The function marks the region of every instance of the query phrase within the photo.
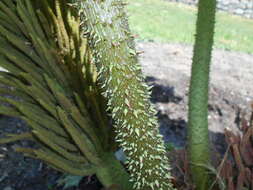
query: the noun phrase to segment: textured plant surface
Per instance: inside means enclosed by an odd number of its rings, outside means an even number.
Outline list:
[[[208,187],[208,175],[205,168],[201,166],[209,164],[210,160],[209,146],[208,125],[208,97],[209,75],[209,71],[213,41],[214,32],[215,16],[216,0],[200,0],[198,5],[198,9],[197,24],[196,23],[197,30],[196,39],[194,47],[194,51],[191,75],[191,79],[189,101],[189,107],[188,120],[189,124],[188,131],[188,149],[189,159],[191,163],[191,173],[197,190],[206,190]]]
[[[8,138],[0,139],[0,143],[6,143],[24,139],[33,140],[39,144],[39,149],[17,148],[17,150],[29,156],[43,160],[55,169],[74,175],[82,176],[96,174],[101,182],[107,187],[113,184],[120,184],[123,189],[131,189],[127,172],[115,158],[113,154],[115,147],[112,146],[112,130],[105,114],[104,100],[95,84],[96,76],[95,67],[91,65],[89,51],[86,47],[86,39],[80,38],[79,29],[80,23],[76,12],[70,8],[65,0],[32,1],[28,0],[2,0],[0,4],[0,66],[7,70],[0,72],[0,80],[1,84],[0,91],[0,101],[6,104],[0,105],[0,114],[18,117],[26,121],[32,131],[24,134],[7,134]]]
[[[108,101],[108,107],[114,120],[117,135],[116,138],[120,145],[123,149],[127,157],[127,166],[130,173],[131,180],[134,184],[134,189],[140,189],[147,190],[154,189],[165,190],[172,189],[170,182],[171,177],[169,171],[169,165],[168,160],[165,154],[165,150],[162,137],[159,133],[157,120],[155,116],[156,112],[149,101],[150,95],[149,87],[145,84],[143,76],[141,72],[141,68],[137,61],[137,53],[134,46],[131,33],[128,27],[126,14],[124,10],[125,2],[118,0],[100,0],[96,1],[90,0],[78,0],[77,4],[83,25],[82,28],[84,35],[88,37],[88,41],[93,50],[94,60],[98,69],[98,79],[104,96]]]

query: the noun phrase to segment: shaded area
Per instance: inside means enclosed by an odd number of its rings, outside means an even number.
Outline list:
[[[159,84],[156,84],[156,81],[157,79],[151,76],[147,76],[145,81],[150,85],[154,86],[153,87],[152,89],[151,100],[152,103],[156,103],[160,102],[165,103],[171,102],[178,103],[182,100],[182,97],[178,96],[175,95],[175,88],[171,86],[167,86]]]
[[[186,128],[187,125],[185,120],[181,119],[175,120],[177,119],[170,119],[168,115],[158,113],[158,117],[160,128],[160,132],[164,137],[165,144],[166,143],[173,143],[174,146],[179,148],[180,147],[184,147],[186,144],[187,133]]]
[[[55,185],[57,180],[61,174],[58,172],[44,165],[41,161],[25,157],[24,155],[19,153],[15,152],[15,148],[20,146],[25,147],[34,147],[34,143],[30,141],[21,141],[17,143],[9,143],[5,145],[0,146],[0,190],[20,190],[18,189],[26,190],[48,190]],[[3,137],[3,134],[10,133],[20,133],[28,130],[26,124],[21,120],[13,117],[1,116],[0,119],[0,138]]]
[[[164,137],[165,144],[166,143],[172,143],[174,146],[179,147],[184,147],[186,142],[186,122],[184,119],[180,118],[175,119],[170,117],[170,115],[166,113],[162,113],[164,112],[160,110],[158,106],[158,112],[157,116],[159,122],[160,132]],[[183,98],[177,95],[176,95],[174,86],[170,86],[157,83],[158,80],[154,77],[150,76],[146,76],[146,81],[148,84],[153,86],[152,90],[151,99],[152,103],[156,104],[159,103],[167,104],[172,103],[178,104],[179,102],[183,100]]]

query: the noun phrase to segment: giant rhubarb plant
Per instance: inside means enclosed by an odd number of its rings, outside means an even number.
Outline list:
[[[196,38],[194,47],[194,51],[192,67],[189,101],[189,111],[188,118],[189,116],[188,139],[188,151],[190,162],[192,163],[191,168],[191,173],[197,190],[204,190],[208,189],[208,175],[206,170],[204,166],[209,164],[210,160],[209,146],[208,125],[208,95],[209,77],[212,46],[213,44],[215,17],[216,0],[199,0],[198,7],[197,25],[196,23],[197,31]]]

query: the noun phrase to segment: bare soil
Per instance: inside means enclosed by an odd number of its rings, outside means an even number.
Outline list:
[[[163,44],[162,43],[138,43],[137,49],[144,52],[140,57],[144,72],[147,77],[147,82],[154,85],[151,99],[155,104],[159,112],[158,116],[160,124],[160,130],[164,137],[165,142],[171,143],[175,146],[182,147],[186,145],[187,113],[187,103],[190,75],[190,70],[192,54],[192,47],[187,45],[179,44]],[[243,53],[220,50],[214,50],[211,71],[210,98],[209,109],[210,138],[213,150],[222,153],[226,150],[226,146],[223,133],[224,128],[229,128],[235,132],[238,132],[238,126],[240,122],[240,115],[242,112],[249,113],[250,104],[253,99],[253,86],[251,82],[253,81],[253,55]],[[56,181],[62,174],[54,170],[49,168],[40,161],[24,157],[22,154],[14,152],[15,146],[34,146],[29,142],[25,141],[17,144],[8,144],[0,147],[0,190],[52,190],[63,189],[56,186]],[[5,133],[17,133],[27,130],[26,124],[18,119],[4,116],[0,116],[0,138]],[[96,190],[102,187],[93,176],[92,178],[84,178],[78,188],[70,188],[67,190],[87,190],[91,189]]]

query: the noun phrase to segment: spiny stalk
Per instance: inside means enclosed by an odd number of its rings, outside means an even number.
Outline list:
[[[140,65],[138,64],[137,55],[128,26],[126,14],[124,8],[125,2],[118,0],[77,0],[76,3],[81,18],[83,34],[88,37],[88,42],[92,48],[92,52],[94,57],[94,61],[98,69],[98,81],[103,92],[104,97],[108,100],[108,110],[110,110],[115,123],[115,129],[117,134],[116,139],[120,144],[127,156],[127,164],[131,176],[131,180],[134,184],[134,189],[151,190],[157,189],[162,190],[172,189],[170,172],[169,164],[162,138],[158,130],[158,123],[155,115],[156,111],[149,100],[150,96],[150,87],[145,84]]]

